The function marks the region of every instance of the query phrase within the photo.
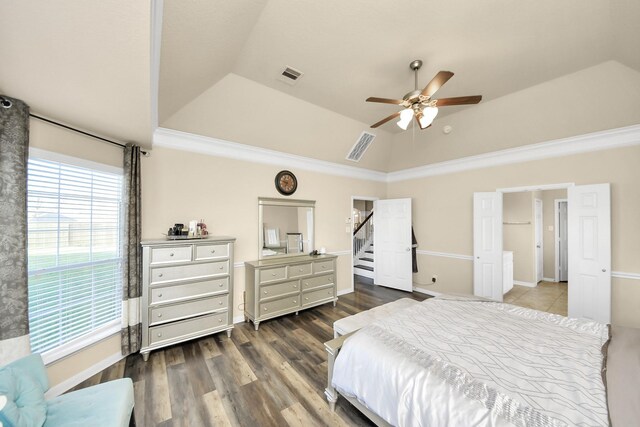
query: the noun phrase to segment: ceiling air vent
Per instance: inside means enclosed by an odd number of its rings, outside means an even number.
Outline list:
[[[362,133],[350,151],[346,158],[348,160],[356,162],[360,161],[360,160],[369,146],[370,146],[374,139],[375,139],[376,135],[363,131]]]
[[[291,67],[287,66],[278,77],[278,81],[279,80],[290,85],[293,85],[303,76],[302,72]]]

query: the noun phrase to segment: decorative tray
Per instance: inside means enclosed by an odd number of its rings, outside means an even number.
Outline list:
[[[165,235],[167,240],[197,240],[206,239],[210,236],[173,236]]]

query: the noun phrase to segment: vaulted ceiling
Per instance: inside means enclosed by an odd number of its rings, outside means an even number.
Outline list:
[[[134,1],[117,0],[83,1],[0,0],[0,92],[27,101],[35,112],[102,134],[150,146],[154,111],[158,109],[160,126],[230,74],[360,123],[362,129],[397,110],[396,106],[365,103],[367,96],[398,98],[413,89],[413,75],[407,64],[415,58],[425,62],[418,78],[421,87],[439,70],[452,70],[456,75],[438,92],[438,97],[482,94],[486,102],[612,59],[640,72],[640,24],[640,3],[636,0],[529,0],[525,1],[497,0],[474,2],[466,0],[403,0],[388,2],[321,0],[194,0]],[[154,6],[163,5],[158,104],[152,104],[154,97],[152,45]],[[240,92],[228,102],[248,115],[262,114],[251,107],[269,108],[269,101],[252,99],[252,94],[268,91]],[[286,65],[305,73],[295,86],[284,84],[277,78]],[[594,100],[609,89],[607,80],[591,89]],[[442,108],[439,118],[475,107]],[[379,131],[393,136],[399,130],[391,121]],[[341,157],[355,141],[350,136]]]

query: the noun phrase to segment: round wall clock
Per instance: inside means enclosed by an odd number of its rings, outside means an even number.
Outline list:
[[[292,195],[296,191],[297,187],[297,180],[295,176],[292,172],[285,170],[278,172],[275,178],[275,184],[277,191],[283,195],[287,196]]]

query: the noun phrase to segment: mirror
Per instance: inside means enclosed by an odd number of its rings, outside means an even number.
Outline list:
[[[301,255],[311,253],[314,249],[314,217],[315,201],[281,199],[269,198],[259,198],[259,259]]]

